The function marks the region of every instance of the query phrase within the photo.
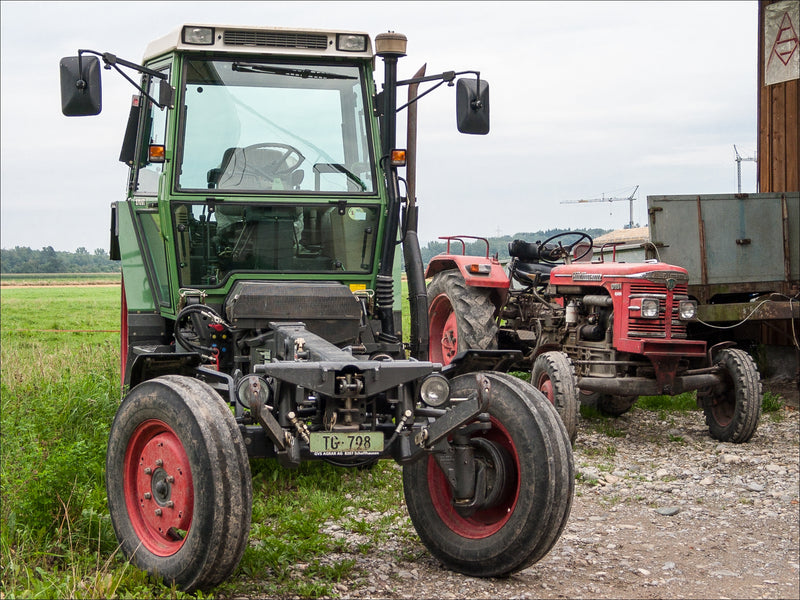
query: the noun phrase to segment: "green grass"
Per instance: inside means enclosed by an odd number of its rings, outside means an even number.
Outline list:
[[[0,386],[2,444],[0,448],[0,598],[104,598],[127,597],[172,598],[193,597],[157,582],[129,564],[119,553],[108,513],[104,483],[105,450],[109,428],[119,402],[119,287],[3,288],[0,292],[2,307]],[[252,463],[254,502],[250,543],[236,575],[208,595],[226,597],[237,595],[317,597],[334,595],[333,586],[345,576],[363,576],[357,570],[356,556],[379,549],[391,531],[402,537],[415,535],[402,506],[401,469],[387,460],[369,469],[341,469],[322,463],[305,463],[295,470],[285,470],[272,461],[260,460]],[[330,524],[339,526],[332,534]]]
[[[638,398],[634,406],[644,410],[657,411],[668,411],[685,412],[698,410],[695,392],[688,392],[673,396],[642,396]]]

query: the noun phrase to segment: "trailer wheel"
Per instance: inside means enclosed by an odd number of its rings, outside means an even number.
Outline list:
[[[252,498],[251,478],[247,453],[233,416],[225,402],[205,383],[188,377],[169,375],[146,381],[133,388],[123,401],[111,426],[106,463],[106,483],[110,516],[122,551],[137,567],[186,591],[209,588],[226,579],[238,565],[247,543],[250,525]]]
[[[489,577],[506,575],[523,569],[544,557],[554,545],[567,522],[574,493],[574,473],[572,451],[564,425],[550,402],[531,385],[504,373],[484,372],[491,384],[490,429],[473,432],[471,442],[489,485],[491,500],[466,512],[454,505],[452,489],[432,454],[403,467],[404,494],[411,519],[421,539],[431,553],[449,569],[472,576]],[[454,377],[450,384],[453,394],[466,395],[476,387],[475,373]]]
[[[495,307],[490,298],[488,289],[468,286],[458,269],[450,269],[435,274],[427,290],[429,305],[428,313],[430,333],[429,354],[430,360],[445,365],[449,364],[458,352],[470,349],[496,349],[498,328],[494,318]]]
[[[716,439],[724,442],[741,443],[749,441],[756,430],[761,412],[761,389],[760,376],[755,363],[748,353],[740,349],[728,348],[720,351],[715,358],[715,363],[723,368],[727,385],[725,391],[709,395],[704,402],[704,412],[711,436]]]
[[[544,394],[556,409],[566,429],[571,443],[575,441],[577,434],[577,426],[579,413],[578,394],[576,389],[574,368],[571,360],[564,352],[550,351],[539,355],[534,362],[531,377],[531,383]]]

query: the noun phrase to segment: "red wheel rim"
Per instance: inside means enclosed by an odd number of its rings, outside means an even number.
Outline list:
[[[430,332],[429,355],[431,360],[445,365],[449,365],[458,350],[458,335],[456,315],[449,300],[446,295],[441,294],[432,301],[429,312]]]
[[[127,509],[134,531],[144,547],[157,556],[171,556],[179,550],[184,542],[192,521],[194,495],[190,463],[182,444],[173,430],[164,422],[157,420],[147,420],[138,426],[129,440],[124,463],[123,486]]]
[[[727,398],[718,398],[717,403],[712,406],[712,413],[715,420],[720,427],[727,427],[732,422],[735,412],[735,403]]]
[[[554,399],[554,392],[553,385],[551,380],[546,374],[542,374],[537,382],[536,386],[547,398],[551,404],[555,404]]]
[[[427,481],[433,507],[443,523],[459,536],[470,539],[480,539],[488,537],[499,531],[510,519],[519,498],[520,489],[519,476],[520,468],[518,455],[512,440],[506,429],[492,416],[492,429],[483,434],[485,438],[502,446],[513,458],[513,472],[506,483],[506,487],[511,489],[511,493],[506,494],[504,501],[494,507],[477,511],[468,518],[463,517],[454,509],[452,490],[444,474],[432,456],[428,458]]]

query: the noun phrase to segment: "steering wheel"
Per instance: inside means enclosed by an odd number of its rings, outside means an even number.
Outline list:
[[[573,249],[583,240],[587,240],[588,246],[584,252],[571,260],[577,261],[584,257],[592,251],[593,245],[593,240],[588,234],[581,232],[570,231],[572,232],[565,232],[554,235],[544,241],[540,246],[539,253],[540,261],[549,264],[555,264],[560,261],[569,257]],[[548,248],[548,244],[552,244],[555,241],[568,236],[579,236],[572,243],[565,246],[559,240],[557,245],[552,246]]]
[[[264,142],[251,145],[243,148],[244,157],[255,156],[258,151],[263,150],[277,150],[281,155],[275,160],[270,160],[266,165],[259,161],[254,161],[248,160],[245,167],[245,171],[257,176],[270,180],[276,177],[282,177],[288,175],[299,168],[305,158],[298,149],[288,144]]]

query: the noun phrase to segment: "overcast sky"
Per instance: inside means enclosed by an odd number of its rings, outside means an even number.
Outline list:
[[[426,62],[428,75],[449,70],[478,69],[491,88],[491,132],[486,136],[463,136],[456,131],[454,89],[443,87],[420,102],[417,194],[421,211],[420,236],[423,243],[448,234],[491,236],[550,228],[621,228],[629,222],[629,202],[570,203],[574,200],[629,196],[638,184],[633,221],[646,225],[646,195],[737,192],[735,144],[744,158],[755,156],[757,133],[757,1],[668,2],[74,2],[1,2],[2,78],[1,239],[2,248],[52,246],[57,250],[108,248],[111,201],[124,199],[127,170],[117,159],[133,88],[113,71],[103,71],[103,112],[98,117],[66,118],[60,111],[58,60],[87,48],[139,62],[147,43],[185,22],[346,29],[376,34],[393,30],[408,36],[408,56],[399,62],[400,78],[407,78]],[[742,161],[742,192],[756,192],[756,163]]]

